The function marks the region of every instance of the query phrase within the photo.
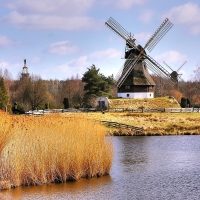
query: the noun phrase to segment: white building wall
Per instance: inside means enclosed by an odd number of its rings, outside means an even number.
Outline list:
[[[145,93],[139,92],[141,93],[118,93],[118,97],[121,98],[154,98],[154,93],[152,92],[143,92]]]

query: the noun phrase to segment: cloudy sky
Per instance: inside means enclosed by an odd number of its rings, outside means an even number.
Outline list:
[[[166,1],[162,0],[75,0],[17,0],[0,0],[0,69],[9,69],[15,80],[22,71],[24,59],[26,59],[29,73],[39,75],[44,79],[55,79],[63,80],[78,74],[80,78],[84,72],[93,64],[100,68],[100,72],[106,75],[116,74],[124,62],[124,54],[125,42],[117,35],[105,26],[105,23],[111,16],[122,25],[127,31],[132,33],[139,43],[143,46],[164,20],[167,16],[174,25],[172,28],[149,54],[153,58],[170,71],[163,63],[165,61],[172,69],[177,70],[186,60],[187,62],[179,72],[186,81],[200,63],[200,2],[196,0],[191,1],[187,0],[170,0]]]

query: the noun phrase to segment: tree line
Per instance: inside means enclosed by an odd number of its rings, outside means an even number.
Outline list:
[[[113,93],[114,81],[113,76],[104,76],[97,67],[93,65],[87,69],[82,78],[79,78],[79,76],[73,76],[69,79],[63,80],[54,79],[47,80],[43,80],[40,76],[36,75],[32,75],[27,78],[20,76],[17,80],[13,80],[12,75],[6,68],[4,71],[0,68],[0,109],[4,109],[6,108],[10,111],[21,113],[29,110],[42,109],[46,109],[67,108],[72,107],[76,108],[89,107],[94,107],[95,99],[99,96],[106,96],[111,98],[117,95]]]
[[[167,79],[163,78],[153,75],[152,76],[156,84],[155,96],[157,97],[162,96],[173,96],[179,102],[182,107],[186,107],[190,106],[196,107],[200,107],[200,66],[194,70],[192,75],[191,76],[188,81],[185,81],[181,79],[178,83],[179,84],[174,85],[174,86],[170,84],[170,83]]]
[[[18,112],[22,113],[29,110],[36,109],[46,109],[67,108],[71,107],[76,108],[89,107],[93,107],[96,99],[99,96],[105,96],[111,98],[117,98],[117,89],[115,85],[113,76],[106,76],[99,72],[101,71],[94,65],[90,66],[80,79],[79,75],[63,80],[54,79],[44,80],[38,75],[32,75],[27,78],[20,77],[16,80],[12,79],[12,74],[6,69],[0,69],[0,109],[7,109],[14,112],[16,111],[16,105]],[[193,73],[193,74],[189,81],[180,81],[178,85],[172,86],[167,79],[153,75],[152,77],[156,84],[155,91],[155,97],[170,96],[174,96],[181,105],[183,107],[193,106],[200,107],[200,66]]]

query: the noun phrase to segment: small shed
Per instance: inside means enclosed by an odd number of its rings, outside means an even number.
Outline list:
[[[109,99],[106,97],[98,97],[96,100],[96,106],[98,110],[105,110],[109,109]]]

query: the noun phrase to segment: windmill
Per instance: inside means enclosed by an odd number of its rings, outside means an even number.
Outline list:
[[[125,54],[125,63],[117,74],[115,80],[116,78],[116,83],[118,90],[118,97],[129,97],[133,98],[138,97],[152,98],[154,95],[154,89],[155,83],[149,74],[148,69],[149,69],[154,73],[162,77],[167,78],[171,81],[172,84],[176,83],[177,81],[171,73],[170,73],[163,67],[145,52],[146,48],[150,53],[156,45],[171,28],[174,25],[166,18],[164,21],[152,36],[147,42],[145,46],[143,47],[138,43],[132,34],[127,32],[120,24],[111,17],[105,22],[106,26],[112,30],[123,39],[124,39],[126,43]]]
[[[178,74],[178,73],[182,67],[186,64],[187,61],[184,61],[182,65],[176,70],[178,71],[174,71],[166,62],[162,62],[170,69],[171,69],[172,73],[171,71],[171,77],[172,75],[173,79],[175,79],[178,85],[178,81],[181,80],[181,75],[183,74]]]

